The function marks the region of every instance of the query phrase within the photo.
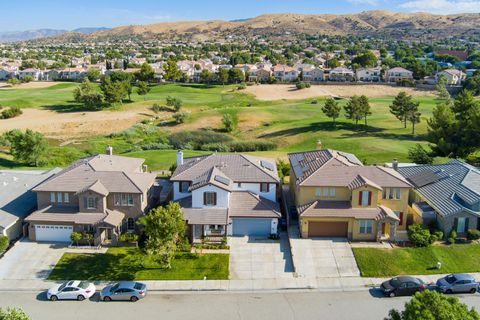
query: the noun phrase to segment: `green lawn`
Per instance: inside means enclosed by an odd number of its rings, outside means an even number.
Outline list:
[[[133,248],[110,248],[106,254],[87,254],[65,253],[55,267],[48,279],[51,280],[65,280],[72,279],[113,281],[124,280],[202,280],[205,276],[210,280],[221,280],[228,279],[229,273],[229,254],[208,254],[198,255],[187,253],[178,253],[173,261],[171,269],[163,269],[158,267],[155,263],[147,261],[143,266],[142,263],[145,256],[139,249]]]
[[[471,272],[480,272],[480,245],[476,244],[468,245],[432,246],[424,248],[405,248],[387,249],[365,248],[352,248],[362,276],[367,277],[387,277],[399,275],[412,275]],[[442,267],[440,270],[432,268],[438,262],[442,262]]]

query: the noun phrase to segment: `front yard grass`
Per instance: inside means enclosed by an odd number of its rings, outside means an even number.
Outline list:
[[[145,254],[136,248],[111,248],[104,254],[95,254],[65,253],[59,261],[49,276],[48,280],[66,280],[70,279],[108,281],[129,280],[202,280],[205,276],[210,280],[221,280],[228,279],[229,273],[229,254],[209,254],[197,255],[189,253],[177,253],[175,259],[173,260],[171,269],[165,269],[161,268],[155,263],[147,260],[147,263],[143,264]]]
[[[480,245],[476,244],[471,244],[467,245],[433,246],[422,248],[402,248],[388,249],[366,248],[353,248],[353,250],[361,275],[365,277],[387,277],[399,275],[415,275],[447,273],[459,273],[480,272]],[[438,261],[442,263],[441,269],[437,269],[433,268]]]

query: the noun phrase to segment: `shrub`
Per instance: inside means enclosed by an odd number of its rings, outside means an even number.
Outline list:
[[[122,233],[119,237],[119,241],[122,242],[137,242],[139,238],[137,234],[133,233]]]
[[[82,238],[83,238],[81,233],[77,232],[72,232],[70,237],[71,241],[76,243],[78,246],[78,242],[82,240]]]
[[[310,83],[301,82],[297,82],[296,85],[297,90],[301,90],[307,88],[309,88],[311,86]]]
[[[202,150],[202,146],[207,144],[216,143],[224,143],[232,141],[232,138],[226,134],[214,132],[209,130],[198,130],[194,131],[184,131],[171,134],[169,138],[169,142],[173,147],[175,149],[189,149]]]
[[[184,123],[186,120],[188,116],[188,113],[184,112],[178,112],[174,114],[173,117],[174,118],[176,123],[179,124]]]
[[[169,96],[168,96],[166,100],[167,100],[167,106],[173,107],[173,109],[177,112],[180,110],[183,104],[181,99]]]
[[[8,248],[9,244],[9,238],[6,236],[1,235],[0,238],[0,254],[2,253]]]
[[[457,238],[457,232],[454,230],[452,230],[447,241],[450,244],[454,244],[456,242]]]
[[[141,145],[140,148],[142,150],[159,150],[172,149],[172,146],[168,144],[159,142],[155,142],[153,143],[149,143]]]
[[[245,83],[241,83],[237,86],[237,90],[242,90],[246,89],[246,84]]]
[[[243,152],[264,151],[268,151],[275,150],[277,146],[273,142],[263,141],[255,140],[257,141],[239,141],[224,143],[213,143],[205,144],[201,146],[201,150],[207,151],[230,152]]]
[[[426,247],[430,245],[431,241],[431,237],[430,230],[426,226],[419,224],[412,224],[408,229],[408,236],[410,241],[414,246],[421,247]]]
[[[202,145],[201,150],[207,151],[226,152],[230,152],[230,148],[229,144],[225,143],[212,143],[208,144]]]
[[[447,243],[450,244],[455,244],[456,240],[453,238],[449,237],[447,240]]]
[[[235,123],[233,118],[230,114],[226,113],[225,113],[222,118],[222,122],[224,126],[226,132],[232,132],[234,129]]]
[[[473,229],[469,229],[467,232],[467,239],[470,240],[476,240],[480,239],[480,230]]]
[[[21,109],[18,107],[10,107],[10,108],[3,110],[0,115],[0,119],[8,119],[16,117],[22,114],[23,113]]]

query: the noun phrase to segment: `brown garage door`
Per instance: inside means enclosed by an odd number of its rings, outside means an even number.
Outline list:
[[[309,222],[308,233],[308,237],[347,237],[348,229],[348,222]]]

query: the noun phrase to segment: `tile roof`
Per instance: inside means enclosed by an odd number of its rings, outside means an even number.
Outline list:
[[[436,175],[438,179],[426,184],[421,184],[414,189],[440,214],[446,216],[458,213],[465,210],[480,211],[475,209],[475,204],[479,209],[480,197],[480,171],[477,169],[461,161],[454,160],[446,164],[436,165],[421,165],[410,167],[398,168],[399,173],[408,179],[416,180],[414,179],[420,175],[424,175],[426,171],[427,173]]]
[[[82,193],[86,191],[91,191],[103,196],[107,196],[109,193],[107,189],[105,187],[100,181],[101,180],[96,180],[94,183],[76,192],[78,193],[75,194],[79,194]]]
[[[194,181],[207,174],[206,172],[211,170],[214,166],[225,176],[234,182],[253,182],[257,183],[261,182],[278,183],[279,179],[275,162],[273,159],[263,158],[239,154],[212,154],[203,156],[184,158],[184,164],[178,167],[171,176],[171,181]],[[262,167],[261,161],[270,163],[273,170]]]
[[[383,206],[379,206],[375,208],[352,208],[350,201],[315,201],[298,207],[298,212],[301,217],[314,217],[337,218],[371,219],[376,221],[388,219],[398,221],[400,220],[391,209]]]
[[[120,225],[125,217],[124,213],[114,210],[106,209],[105,213],[99,212],[78,212],[78,207],[68,206],[54,206],[50,205],[50,206],[34,212],[24,220],[28,222],[41,223],[49,223],[53,222],[58,223],[66,223],[83,224],[96,225],[100,223],[105,223],[115,227]]]
[[[152,185],[155,179],[155,174],[140,172],[144,160],[136,158],[104,155],[98,155],[78,160],[57,174],[33,189],[33,191],[72,192],[78,192],[93,185],[98,181],[101,183],[108,192],[127,193],[143,193],[148,187]]]
[[[228,210],[229,218],[234,217],[249,217],[280,218],[281,216],[279,204],[248,191],[237,191],[232,193],[230,199],[230,206]]]
[[[211,224],[220,225],[226,225],[228,222],[228,213],[226,208],[192,208],[192,198],[191,196],[179,200],[178,202],[182,208],[183,214],[185,219],[188,224],[194,224],[207,225]]]
[[[218,187],[227,191],[231,191],[233,187],[233,181],[230,179],[222,172],[216,167],[212,167],[212,168],[206,171],[201,175],[194,180],[193,180],[191,185],[189,189],[190,192],[197,189],[210,184]]]

